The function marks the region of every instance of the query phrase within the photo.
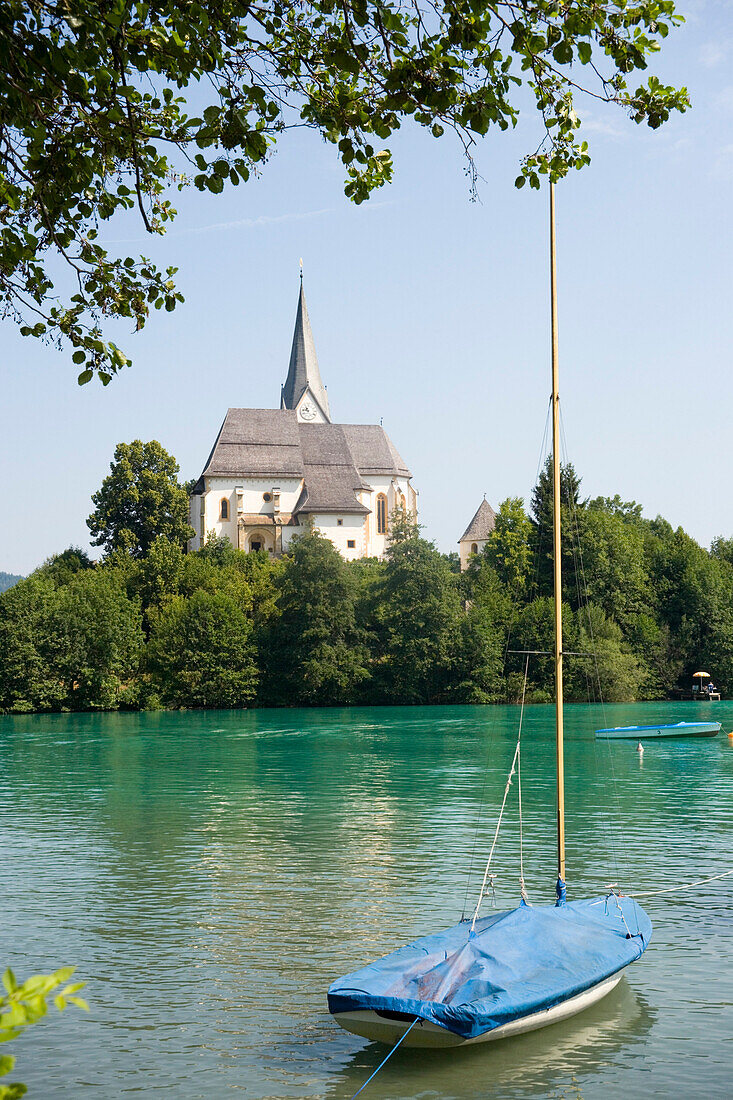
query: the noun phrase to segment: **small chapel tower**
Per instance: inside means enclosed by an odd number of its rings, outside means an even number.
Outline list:
[[[297,421],[308,423],[330,423],[331,419],[327,393],[321,379],[315,347],[304,294],[302,268],[301,266],[299,296],[295,328],[287,378],[281,393],[281,410],[296,410]]]
[[[460,567],[462,572],[466,569],[471,555],[479,553],[485,546],[495,526],[496,514],[484,496],[484,498],[459,542]]]

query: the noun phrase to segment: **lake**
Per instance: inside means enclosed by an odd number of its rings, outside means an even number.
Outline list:
[[[436,707],[0,717],[0,877],[3,901],[0,960],[22,977],[76,963],[92,1012],[55,1011],[1,1053],[16,1053],[15,1078],[30,1084],[30,1097],[105,1100],[137,1092],[164,1097],[326,1098],[348,1100],[376,1067],[387,1050],[339,1030],[327,1013],[325,992],[332,979],[427,932],[452,924],[475,904],[516,739],[518,707]],[[730,1097],[733,1071],[733,876],[719,881],[642,900],[656,926],[651,946],[607,999],[572,1020],[530,1035],[450,1053],[398,1050],[361,1097],[409,1100],[500,1097]],[[733,702],[566,708],[568,896],[599,894],[609,882],[628,892],[676,887],[733,867]],[[555,881],[553,709],[536,705],[525,710],[522,759],[525,876],[532,901],[551,901]],[[718,738],[648,741],[641,760],[634,742],[594,742],[597,726],[687,720],[711,715],[724,722]],[[518,903],[518,818],[514,786],[497,848],[496,906]]]

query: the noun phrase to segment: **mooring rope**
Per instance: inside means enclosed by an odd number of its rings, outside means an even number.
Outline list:
[[[351,1100],[356,1100],[356,1098],[371,1081],[394,1053],[421,1017],[416,1017],[410,1025],[410,1026],[403,1034],[399,1040],[392,1048],[384,1059],[367,1080],[362,1085],[353,1096]]]
[[[733,875],[733,868],[720,874],[716,875],[690,883],[682,884],[656,891],[644,891],[631,893],[620,896],[625,896],[633,898],[640,897],[652,897],[692,888]],[[609,886],[608,889],[613,889],[613,886]]]

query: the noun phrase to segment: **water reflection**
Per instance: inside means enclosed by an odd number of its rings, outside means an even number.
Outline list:
[[[399,1049],[374,1081],[377,1096],[389,1096],[391,1100],[411,1100],[432,1095],[443,1099],[482,1100],[489,1094],[502,1097],[547,1097],[551,1089],[565,1088],[582,1079],[584,1086],[595,1076],[606,1071],[621,1054],[625,1062],[635,1056],[635,1049],[643,1043],[655,1020],[655,1013],[643,996],[623,980],[602,1002],[572,1019],[542,1030],[482,1046],[467,1047],[450,1053]],[[327,1097],[339,1100],[351,1097],[384,1058],[385,1048],[377,1044],[370,1044],[355,1055],[326,1093]],[[583,1095],[579,1086],[574,1095]]]
[[[351,1097],[384,1055],[337,1029],[325,1011],[325,991],[334,978],[460,917],[464,898],[474,903],[514,747],[517,712],[514,708],[453,707],[132,715],[82,715],[0,719],[0,882],[4,900],[0,960],[23,974],[74,961],[89,982],[90,1018],[63,1017],[28,1033],[18,1046],[19,1074],[43,1100],[107,1100],[127,1090],[162,1091],[181,1100],[246,1093],[248,1099]],[[535,1034],[451,1054],[398,1051],[366,1098],[576,1096],[646,1096],[652,1066],[655,1092],[668,1096],[727,1096],[733,965],[721,947],[731,936],[733,878],[650,901],[655,933],[649,949],[626,983],[579,1017]],[[727,738],[648,745],[642,769],[634,744],[595,743],[595,727],[690,719],[692,705],[567,709],[568,858],[574,896],[597,892],[609,881],[655,890],[733,867],[733,752]],[[552,707],[531,707],[526,715],[522,770],[525,872],[533,901],[550,900],[554,878],[554,801]],[[517,903],[517,804],[510,804],[497,851],[497,905]]]

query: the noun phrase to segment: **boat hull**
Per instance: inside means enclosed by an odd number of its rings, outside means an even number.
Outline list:
[[[627,739],[640,740],[663,737],[716,736],[721,728],[721,722],[699,722],[689,723],[681,722],[673,725],[641,726],[620,727],[596,730],[596,739]]]
[[[420,1019],[404,1040],[403,1046],[422,1048],[444,1049],[495,1041],[532,1031],[560,1022],[573,1016],[597,1003],[617,986],[623,975],[621,971],[606,978],[592,987],[556,1005],[509,1022],[473,1038],[464,1038],[430,1021]],[[411,1020],[390,1019],[372,1010],[333,1013],[336,1022],[347,1031],[371,1040],[393,1045],[399,1041],[410,1026]]]

